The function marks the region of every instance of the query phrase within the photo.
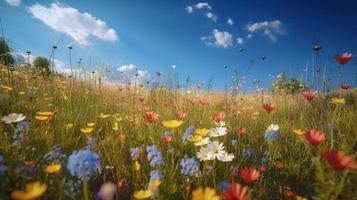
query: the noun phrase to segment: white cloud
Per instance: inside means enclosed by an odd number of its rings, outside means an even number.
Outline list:
[[[278,20],[273,20],[275,21],[268,21],[260,22],[250,23],[246,26],[247,30],[251,33],[261,32],[268,37],[271,41],[276,42],[277,40],[277,35],[285,35],[286,33],[284,26],[282,22]]]
[[[210,19],[215,22],[216,22],[218,17],[217,16],[217,15],[212,14],[214,13],[209,12],[205,14],[207,15],[205,16],[209,19]]]
[[[137,84],[145,84],[146,82],[151,80],[151,76],[149,72],[145,70],[142,70],[138,69],[138,67],[132,64],[124,64],[126,65],[122,65],[116,69],[120,72],[119,78],[121,82],[131,82],[133,85],[136,81]]]
[[[213,8],[206,2],[200,2],[196,4],[195,7],[197,9],[206,9],[210,10]]]
[[[232,41],[233,35],[228,32],[220,32],[219,30],[215,29],[214,29],[211,36],[207,36],[201,37],[201,40],[207,45],[211,46],[227,48],[232,46],[233,45]]]
[[[227,20],[227,24],[231,25],[232,27],[234,23],[234,22],[232,18],[228,18]]]
[[[252,38],[253,36],[253,34],[249,34],[245,37],[248,39]]]
[[[52,3],[50,7],[46,7],[40,4],[31,5],[28,9],[35,19],[36,18],[40,20],[48,26],[56,31],[66,34],[77,42],[82,45],[90,45],[89,37],[93,36],[106,41],[114,42],[118,40],[118,36],[116,31],[107,26],[105,22],[97,18],[86,12],[82,13],[77,10],[77,9],[57,3]]]
[[[19,6],[21,4],[21,0],[5,0],[7,3],[13,6]]]
[[[193,7],[192,6],[188,6],[184,9],[186,9],[188,13],[192,13],[193,11]]]
[[[236,42],[241,45],[244,44],[244,39],[241,37],[237,37]]]

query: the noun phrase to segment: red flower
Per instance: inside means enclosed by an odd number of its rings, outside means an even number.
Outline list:
[[[159,117],[159,115],[153,112],[145,112],[144,115],[144,119],[149,122],[151,123],[158,119]]]
[[[172,135],[164,135],[163,138],[163,143],[166,144],[170,143],[172,140]]]
[[[237,128],[236,131],[237,134],[241,136],[245,135],[247,132],[246,128]]]
[[[181,112],[177,112],[175,115],[176,119],[178,120],[182,120],[186,117],[186,113]]]
[[[311,91],[310,91],[303,93],[303,94],[307,101],[311,102],[316,95],[318,93]]]
[[[271,103],[265,103],[261,106],[269,113],[275,109],[275,105]]]
[[[243,168],[240,172],[240,177],[245,181],[248,183],[253,183],[257,181],[259,179],[260,175],[259,171],[256,170],[256,169],[248,167]]]
[[[138,99],[142,102],[146,101],[145,100],[145,98],[142,94],[142,96],[139,96]]]
[[[309,130],[304,132],[304,137],[310,144],[315,145],[315,146],[320,144],[324,142],[325,140],[325,134],[316,130]]]
[[[223,192],[224,199],[227,200],[247,200],[249,199],[248,194],[248,188],[247,186],[243,186],[237,183],[233,183],[235,184],[230,184]]]
[[[341,56],[337,54],[335,56],[336,61],[340,64],[343,65],[347,63],[348,61],[352,59],[352,54],[350,53],[346,53],[348,52],[345,53]]]
[[[342,83],[340,86],[341,89],[348,90],[350,87],[351,86],[346,83]]]
[[[215,122],[218,122],[223,120],[225,116],[225,113],[222,111],[219,112],[214,114],[212,118]]]
[[[332,150],[333,151],[329,151],[325,152],[323,156],[326,161],[336,170],[353,169],[357,169],[357,163],[351,156],[345,155],[342,151],[338,151]]]

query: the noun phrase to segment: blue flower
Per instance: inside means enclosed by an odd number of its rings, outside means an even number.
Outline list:
[[[243,156],[247,158],[251,157],[254,153],[254,149],[250,148],[245,148],[243,151]]]
[[[69,156],[68,161],[67,168],[72,176],[76,176],[78,178],[82,180],[90,178],[99,166],[100,165],[99,160],[99,156],[88,148],[84,150],[78,150],[73,151],[71,155]]]
[[[5,160],[3,155],[0,153],[0,174],[1,174],[7,171],[7,167],[4,165]]]
[[[141,152],[139,147],[134,147],[136,148],[132,148],[130,149],[131,155],[132,160],[134,161],[138,159],[140,155],[140,151]]]
[[[66,154],[65,156],[64,152],[60,146],[54,146],[51,151],[50,151],[43,156],[43,160],[47,161],[51,163],[60,163],[64,162],[65,158],[66,160]]]
[[[193,129],[195,128],[191,126],[189,127],[185,130],[185,132],[182,137],[182,140],[184,144],[186,144],[189,138],[190,139],[193,135],[193,133],[195,129]]]
[[[269,131],[265,131],[264,137],[266,141],[273,140],[271,141],[277,140],[279,136],[278,134],[279,133],[273,130],[267,130]]]
[[[261,160],[261,164],[268,164],[266,163],[270,160],[266,157],[263,157]]]
[[[29,132],[31,129],[31,123],[26,121],[22,121],[24,122],[20,122],[16,127],[14,132],[16,133],[21,132]]]
[[[228,180],[224,180],[220,182],[219,183],[218,187],[220,192],[223,193],[223,192],[230,184]]]
[[[147,155],[147,159],[150,163],[151,168],[152,167],[155,167],[157,165],[163,165],[164,163],[164,161],[161,153],[158,149],[156,145],[151,145],[153,146],[148,146],[146,147]]]
[[[163,175],[161,171],[157,170],[154,170],[150,172],[150,182],[153,181],[158,180],[162,181],[164,176]]]
[[[180,162],[181,170],[181,174],[185,175],[186,176],[192,176],[197,177],[201,175],[200,167],[200,163],[197,161],[196,161],[194,157],[189,158],[186,154],[185,156]]]

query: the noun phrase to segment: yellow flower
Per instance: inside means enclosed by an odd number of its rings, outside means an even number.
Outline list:
[[[1,87],[5,93],[10,93],[12,90],[13,92],[13,88],[9,86],[1,86]]]
[[[304,131],[300,129],[293,129],[293,132],[298,135],[300,136],[304,134]]]
[[[115,122],[113,128],[111,128],[115,131],[118,131],[119,129],[118,122]]]
[[[203,137],[199,135],[196,135],[192,137],[189,139],[189,141],[194,142],[198,142],[204,139],[203,138]]]
[[[95,128],[87,127],[85,128],[81,128],[80,131],[85,134],[91,133],[94,129]]]
[[[70,123],[66,124],[66,129],[70,129],[74,126],[73,123]]]
[[[36,115],[47,116],[49,117],[54,115],[54,113],[53,112],[49,112],[45,111],[47,112],[36,112]]]
[[[345,99],[343,98],[332,98],[330,101],[331,104],[337,105],[344,104],[345,103]]]
[[[110,117],[110,114],[99,113],[101,114],[97,116],[102,119],[106,119],[106,118]]]
[[[119,116],[115,118],[115,121],[119,122],[122,121],[122,117]]]
[[[134,198],[139,200],[146,199],[150,198],[152,194],[151,190],[141,190],[134,192]]]
[[[25,92],[22,91],[18,93],[21,95],[25,95]]]
[[[163,121],[162,124],[164,127],[171,129],[177,128],[182,125],[183,121],[175,120],[170,120],[168,121]]]
[[[48,165],[44,170],[44,172],[48,174],[52,174],[57,172],[61,169],[61,165],[59,164],[50,164],[52,165]]]
[[[157,180],[154,180],[150,182],[151,190],[154,191],[161,185],[161,181],[159,179],[155,179]]]
[[[11,195],[12,199],[19,200],[31,200],[36,199],[43,195],[47,188],[46,184],[42,184],[39,182],[32,182],[34,183],[27,184],[25,190],[26,191],[17,190],[13,191]]]
[[[134,170],[139,171],[141,168],[141,166],[139,162],[137,161],[135,161],[134,164]]]
[[[91,122],[87,123],[87,126],[90,127],[94,127],[95,125],[95,123],[92,123]]]
[[[197,189],[192,192],[192,200],[219,200],[220,198],[217,194],[215,190],[211,188],[208,187],[204,189],[200,188]]]
[[[35,115],[35,117],[34,118],[40,121],[46,121],[51,119],[47,116]]]
[[[197,129],[195,130],[195,134],[200,136],[204,137],[208,135],[209,130],[205,128],[201,128],[203,129]]]
[[[298,200],[309,200],[307,198],[297,195],[295,199]]]

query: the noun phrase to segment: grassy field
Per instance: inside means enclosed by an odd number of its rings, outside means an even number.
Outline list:
[[[109,86],[57,76],[43,76],[34,71],[18,68],[9,76],[6,66],[1,66],[0,83],[0,114],[2,118],[0,125],[0,199],[150,199],[299,199],[357,199],[357,165],[356,161],[357,139],[357,91],[353,89],[341,90],[327,94],[310,93],[313,99],[309,101],[305,97],[309,93],[299,93],[294,95],[266,93],[239,95],[209,92],[193,92],[173,91],[162,88],[153,90],[116,85]],[[8,116],[12,113],[23,114],[24,116]]]

